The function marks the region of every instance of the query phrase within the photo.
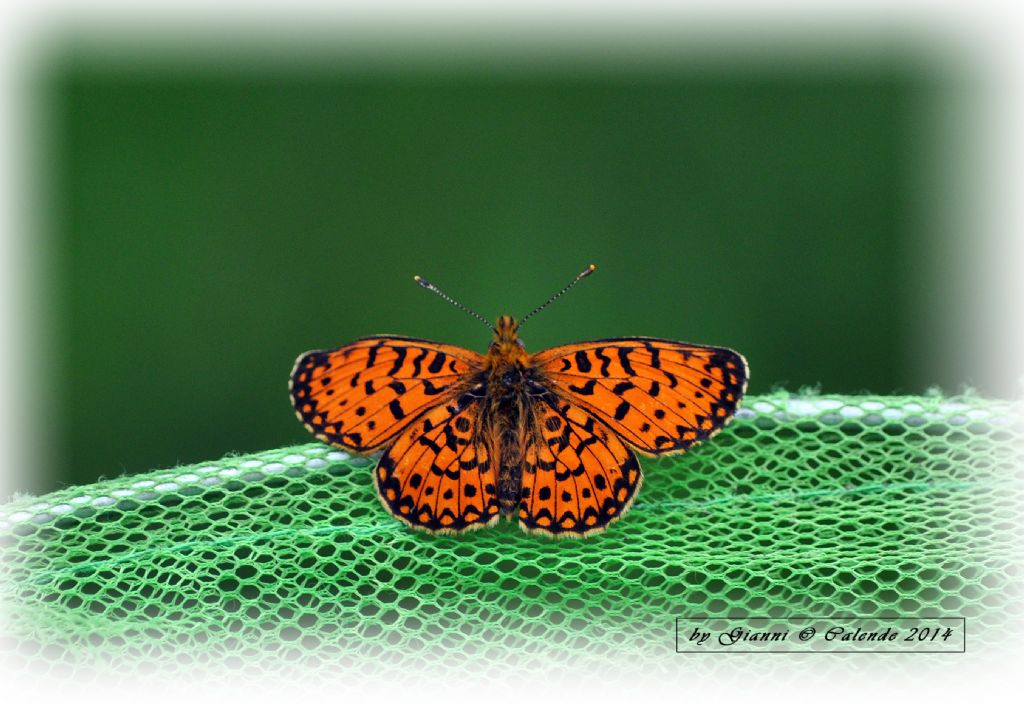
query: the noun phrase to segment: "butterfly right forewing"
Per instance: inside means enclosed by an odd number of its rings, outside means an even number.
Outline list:
[[[307,352],[297,359],[290,378],[290,389],[293,406],[300,420],[319,440],[357,452],[365,452],[382,447],[392,440],[420,414],[443,403],[456,393],[467,379],[482,367],[483,359],[479,354],[459,347],[424,340],[394,336],[378,336],[358,340],[335,349]]]

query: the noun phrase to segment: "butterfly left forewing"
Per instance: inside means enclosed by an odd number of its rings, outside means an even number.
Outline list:
[[[324,442],[358,452],[366,452],[380,447],[392,440],[418,416],[431,408],[442,404],[459,390],[468,378],[482,367],[482,357],[476,353],[459,347],[424,340],[394,336],[378,336],[358,340],[335,349],[311,351],[298,357],[289,382],[291,398],[297,415],[309,431]]]
[[[733,416],[745,391],[748,373],[745,359],[733,350],[651,338],[617,338],[557,347],[537,353],[531,361],[554,391],[593,414],[630,445],[644,453],[659,454],[684,451],[720,430]]]

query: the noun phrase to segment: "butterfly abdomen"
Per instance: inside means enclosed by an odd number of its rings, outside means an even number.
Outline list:
[[[499,458],[497,485],[502,514],[506,516],[514,515],[520,501],[526,430],[529,426],[530,407],[527,397],[527,390],[530,384],[529,371],[520,364],[506,359],[505,363],[491,367],[484,427],[488,429],[487,435],[492,445],[494,457]]]
[[[519,502],[520,497],[523,456],[522,447],[518,429],[507,425],[502,431],[500,439],[500,454],[501,460],[498,476],[498,493],[499,501],[503,515],[508,516],[513,515]]]

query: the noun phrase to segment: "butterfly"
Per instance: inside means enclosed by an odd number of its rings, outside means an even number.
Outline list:
[[[290,396],[299,420],[320,441],[357,453],[382,452],[374,472],[375,488],[387,512],[411,527],[437,533],[454,533],[493,525],[501,516],[516,520],[525,531],[560,537],[583,537],[599,532],[628,511],[642,483],[642,472],[635,453],[654,456],[683,452],[717,433],[733,416],[747,387],[748,367],[744,357],[731,349],[640,337],[614,338],[564,345],[530,355],[518,335],[522,324],[595,270],[592,264],[565,287],[519,321],[503,314],[494,325],[417,275],[416,282],[487,325],[494,335],[486,354],[427,340],[391,335],[370,336],[333,349],[311,351],[299,356],[290,375]]]

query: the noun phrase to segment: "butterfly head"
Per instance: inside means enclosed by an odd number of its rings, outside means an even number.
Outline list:
[[[518,336],[520,322],[513,317],[508,315],[502,315],[497,319],[497,323],[494,329],[494,337],[491,344],[491,349],[495,351],[511,351],[524,348],[522,340]]]
[[[518,336],[519,322],[511,316],[503,315],[498,318],[494,331],[494,337],[490,345],[489,356],[494,363],[513,363],[517,361],[524,362],[527,355],[523,342]]]

